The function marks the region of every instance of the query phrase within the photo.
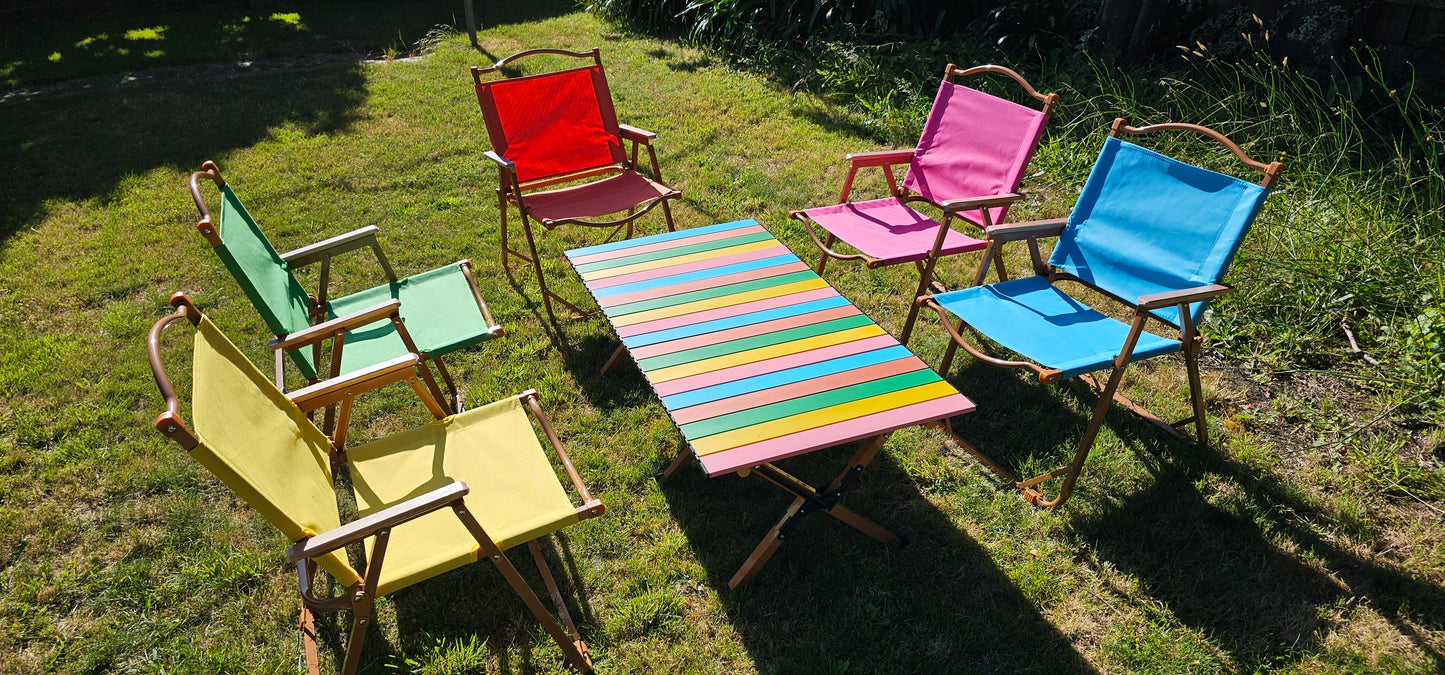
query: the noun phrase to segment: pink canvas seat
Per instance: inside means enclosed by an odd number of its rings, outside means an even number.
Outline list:
[[[910,207],[898,198],[890,198],[840,204],[806,210],[806,214],[815,223],[876,261],[872,266],[882,266],[926,260],[942,224]],[[938,255],[945,256],[983,249],[988,243],[948,228]]]
[[[935,266],[941,257],[985,249],[988,242],[965,235],[949,227],[955,218],[974,226],[986,236],[989,228],[1004,221],[1011,204],[1022,198],[1016,191],[1058,96],[1041,94],[1013,70],[988,64],[961,71],[949,63],[916,149],[849,154],[850,169],[837,205],[794,211],[790,215],[803,223],[822,253],[816,269],[821,275],[828,259],[861,260],[870,268],[913,262],[921,275],[916,295],[923,295],[932,284]],[[1007,74],[1044,106],[1037,110],[949,81],[954,76],[966,76],[985,72]],[[849,196],[858,169],[876,166],[884,172],[891,195],[882,199],[850,203]],[[917,308],[911,307],[900,339],[906,343],[916,320]],[[923,203],[942,212],[941,221],[912,208]],[[891,167],[900,163],[909,165],[901,185],[896,181]],[[839,240],[859,253],[848,253],[834,249]],[[827,234],[821,239],[811,226],[820,226]],[[1000,278],[1007,278],[999,265]]]

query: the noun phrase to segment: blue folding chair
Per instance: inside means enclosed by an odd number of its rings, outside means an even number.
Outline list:
[[[979,360],[1005,367],[1029,369],[1046,384],[1078,376],[1100,391],[1100,398],[1072,461],[1052,471],[1023,481],[957,436],[960,444],[1021,490],[1027,500],[1044,508],[1059,505],[1069,497],[1113,399],[1183,439],[1178,427],[1194,422],[1199,443],[1208,443],[1197,357],[1202,341],[1195,328],[1209,300],[1232,291],[1221,280],[1283,165],[1278,162],[1264,163],[1251,159],[1241,148],[1219,132],[1198,125],[1173,123],[1135,128],[1116,118],[1101,153],[1069,218],[995,226],[972,288],[917,298],[918,305],[935,309],[952,338],[939,370],[946,376],[959,345]],[[1188,373],[1193,417],[1171,425],[1117,393],[1129,363],[1182,350]],[[1119,139],[1120,133],[1141,134],[1170,129],[1198,132],[1223,144],[1246,165],[1264,174],[1258,184],[1190,165]],[[996,248],[1007,242],[1057,236],[1058,240],[1046,266],[1030,243],[1036,276],[981,286]],[[1054,284],[1059,281],[1075,281],[1133,309],[1132,323],[1119,322],[1066,294]],[[965,326],[1025,359],[1009,360],[989,356],[962,336]],[[1057,498],[1046,500],[1037,486],[1059,476],[1064,479]],[[1151,318],[1177,331],[1178,337],[1166,337],[1144,330]],[[1108,381],[1102,387],[1090,373],[1112,367]]]

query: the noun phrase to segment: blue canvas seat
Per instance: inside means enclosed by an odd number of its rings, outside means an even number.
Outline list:
[[[1052,507],[1067,499],[1112,400],[1117,399],[1178,436],[1178,427],[1193,421],[1200,443],[1208,442],[1197,363],[1201,340],[1195,328],[1209,300],[1232,290],[1220,283],[1282,165],[1255,161],[1222,134],[1198,125],[1166,124],[1135,128],[1117,119],[1069,218],[998,226],[991,233],[991,248],[1009,241],[1059,237],[1047,264],[1034,258],[1036,276],[918,298],[918,305],[934,308],[953,337],[939,370],[946,374],[959,345],[977,358],[1000,366],[1030,369],[1045,383],[1083,376],[1101,390],[1101,398],[1072,462],[1040,476],[1021,481],[967,444],[962,444],[1019,487],[1032,503]],[[1116,393],[1128,363],[1182,351],[1188,369],[1194,417],[1169,425]],[[1169,129],[1196,131],[1222,143],[1249,167],[1263,172],[1258,184],[1188,164],[1119,139],[1121,133],[1140,134]],[[1056,286],[1059,281],[1077,282],[1125,305],[1135,314],[1129,323],[1108,316]],[[965,326],[1024,359],[1012,360],[991,356],[962,337]],[[1065,480],[1058,496],[1047,501],[1035,486],[1058,476]],[[1101,387],[1088,374],[1111,368],[1109,382]],[[986,253],[975,277],[981,283],[994,256]],[[1177,337],[1166,337],[1144,329],[1151,323],[1176,332]]]

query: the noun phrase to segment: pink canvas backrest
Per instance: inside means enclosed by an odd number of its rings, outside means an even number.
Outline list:
[[[599,64],[572,69],[523,77],[476,83],[476,92],[494,151],[516,164],[517,178],[521,183],[626,162],[626,156],[604,71]]]
[[[1046,113],[945,80],[940,87],[904,181],[904,187],[935,203],[953,199],[994,195],[1016,191],[1049,117]],[[991,223],[1003,222],[1008,206],[990,209]],[[982,226],[982,217],[975,211],[963,211],[961,216]]]

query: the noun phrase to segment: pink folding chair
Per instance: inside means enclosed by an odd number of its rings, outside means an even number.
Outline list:
[[[1010,205],[1022,198],[1016,190],[1059,95],[1040,93],[1015,71],[1002,66],[984,65],[962,70],[949,63],[916,149],[847,154],[850,167],[838,204],[789,213],[803,223],[822,253],[815,270],[821,275],[828,259],[861,260],[870,269],[912,262],[921,274],[916,296],[927,293],[939,258],[986,248],[988,229],[1004,220]],[[986,72],[1004,73],[1023,87],[1029,95],[1043,104],[1040,111],[950,81],[953,76],[963,77]],[[868,201],[849,202],[849,195],[859,168],[881,167],[892,196]],[[955,217],[978,228],[986,238],[982,240],[957,232],[949,226]],[[900,339],[906,345],[917,317],[918,306],[912,302]],[[925,202],[942,211],[941,222],[910,207],[912,203]],[[891,166],[907,163],[909,168],[900,187]],[[833,249],[840,239],[859,253],[846,253]],[[996,261],[1000,280],[1007,279],[999,257]],[[812,227],[815,223],[828,233],[822,240]]]

